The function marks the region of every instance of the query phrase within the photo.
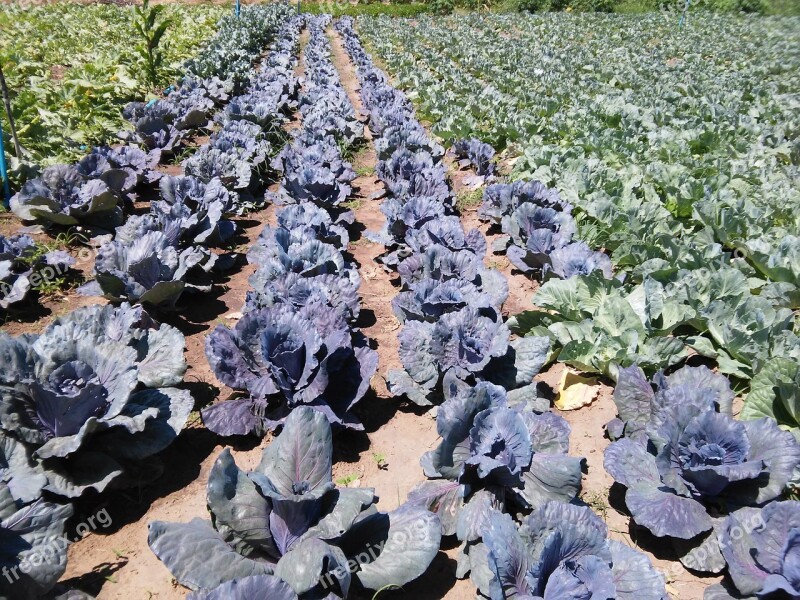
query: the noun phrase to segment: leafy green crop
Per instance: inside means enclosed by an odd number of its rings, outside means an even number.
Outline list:
[[[134,27],[140,38],[140,42],[136,47],[136,51],[144,62],[144,70],[149,84],[153,87],[158,86],[160,81],[160,73],[164,64],[164,50],[161,44],[163,37],[171,23],[168,19],[157,20],[164,9],[163,5],[150,7],[149,0],[144,0],[142,7],[134,7]]]
[[[358,22],[360,34],[415,103],[420,114],[446,143],[474,135],[501,151],[500,160],[514,164],[512,179],[537,180],[558,190],[562,200],[572,205],[579,239],[610,256],[618,281],[585,288],[593,278],[546,283],[532,302],[541,309],[518,317],[519,332],[550,336],[560,360],[587,370],[614,375],[616,367],[637,362],[648,372],[667,367],[693,351],[715,360],[723,373],[748,381],[776,356],[796,361],[800,355],[798,308],[800,304],[800,194],[798,183],[800,116],[800,19],[695,14],[681,30],[672,15],[546,15],[473,15],[405,21],[361,17]],[[571,285],[570,295],[553,293]]]
[[[795,437],[800,437],[800,363],[784,358],[778,358],[769,362],[759,374],[753,379],[751,388],[744,405],[741,415],[743,419],[754,419],[768,417],[776,419],[779,425],[792,431]]]
[[[12,95],[12,105],[22,146],[30,153],[29,160],[45,165],[74,161],[84,153],[87,147],[105,142],[124,126],[121,109],[128,101],[138,99],[153,88],[145,72],[141,69],[142,59],[131,40],[136,37],[134,25],[134,8],[97,4],[54,3],[43,6],[21,8],[13,4],[0,5],[0,61]],[[183,72],[182,63],[198,51],[214,31],[216,22],[228,9],[220,6],[168,4],[163,11],[163,17],[175,23],[166,34],[161,46],[162,59],[158,77],[160,81],[170,81]],[[4,134],[8,132],[7,121],[3,120]],[[18,162],[12,157],[12,167]]]

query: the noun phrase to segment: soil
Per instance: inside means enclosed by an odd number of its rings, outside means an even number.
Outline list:
[[[223,441],[203,428],[195,412],[190,425],[160,458],[163,476],[141,488],[81,499],[76,509],[82,522],[106,509],[111,524],[97,529],[70,546],[68,566],[61,583],[85,590],[103,600],[172,600],[186,597],[187,590],[179,586],[147,546],[148,523],[159,520],[185,522],[197,517],[207,519],[205,488],[210,469],[222,449],[228,446],[240,468],[255,468],[269,439]],[[400,367],[397,335],[401,326],[391,311],[391,299],[398,293],[395,279],[374,260],[385,248],[366,239],[364,230],[379,230],[385,220],[374,197],[383,187],[374,174],[376,156],[368,127],[365,143],[352,160],[358,175],[351,203],[357,221],[348,250],[360,271],[362,307],[358,324],[379,354],[379,367],[368,394],[357,411],[366,431],[340,434],[336,439],[334,478],[350,485],[375,488],[381,510],[390,511],[404,501],[409,490],[424,479],[418,459],[438,442],[433,412],[390,397],[384,379],[388,370]],[[677,600],[701,599],[703,589],[718,579],[701,579],[682,569],[665,548],[632,525],[618,497],[611,488],[613,482],[601,465],[607,443],[602,426],[616,415],[608,382],[601,382],[600,394],[592,404],[577,411],[561,413],[572,426],[571,454],[586,457],[583,498],[607,523],[613,537],[647,552],[667,577],[670,595]],[[243,305],[253,267],[241,260],[238,267],[215,287],[215,293],[186,298],[180,311],[166,321],[180,328],[186,336],[187,384],[195,394],[199,408],[217,398],[225,400],[233,391],[220,385],[209,368],[204,351],[205,335],[218,324],[233,326]],[[399,591],[381,593],[381,597],[427,600],[463,600],[476,598],[472,582],[454,579],[457,545],[448,539],[426,575]],[[537,283],[514,271],[504,256],[491,254],[491,241],[498,235],[477,219],[477,206],[463,206],[462,217],[466,229],[479,228],[487,239],[487,264],[502,271],[509,280],[510,294],[503,313],[515,314],[532,307],[531,299],[537,288]],[[72,293],[45,301],[38,315],[8,319],[1,330],[14,334],[39,331],[56,316],[85,305],[99,302],[97,298],[82,298]],[[357,113],[361,108],[357,78],[337,33],[330,31],[334,62]],[[242,231],[236,250],[244,251],[254,242],[264,224],[274,222],[274,207],[268,207],[239,221]],[[545,393],[555,394],[564,366],[557,363],[538,376]],[[11,233],[22,226],[14,217],[0,214],[0,233]],[[455,193],[464,194],[464,175],[450,165]],[[82,269],[88,274],[91,259]],[[176,167],[165,167],[164,171],[176,172]]]
[[[59,81],[63,79],[69,67],[65,65],[52,65],[50,68],[50,76],[53,81]]]

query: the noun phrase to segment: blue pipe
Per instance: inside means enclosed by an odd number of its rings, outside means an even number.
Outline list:
[[[239,16],[240,18],[241,6],[241,0],[236,0],[236,6],[235,13],[238,19]]]
[[[4,198],[4,205],[6,209],[8,209],[11,195],[7,164],[4,149],[2,124],[0,121],[0,176],[3,180]]]
[[[679,29],[682,29],[686,16],[688,9],[689,9],[691,0],[686,0],[683,11],[681,17],[679,21]]]

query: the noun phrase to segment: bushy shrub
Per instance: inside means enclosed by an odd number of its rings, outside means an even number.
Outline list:
[[[512,4],[516,10],[530,12],[537,12],[571,10],[578,12],[612,12],[631,13],[646,12],[656,10],[669,10],[677,12],[683,11],[685,4],[685,0],[513,0]],[[703,11],[728,12],[768,13],[784,13],[788,11],[778,6],[781,0],[693,0],[690,7],[691,12]],[[469,4],[470,0],[461,0],[460,4],[464,3]]]
[[[539,12],[548,10],[550,8],[551,4],[550,0],[519,0],[518,4],[518,8],[520,11],[535,12]]]
[[[429,8],[432,13],[439,14],[447,14],[452,13],[455,8],[455,0],[431,0],[429,3]]]
[[[519,11],[535,12],[556,11],[571,10],[579,12],[613,12],[619,0],[518,0],[518,7]]]
[[[700,0],[697,6],[723,12],[747,12],[762,13],[768,11],[770,3],[766,0]]]
[[[692,0],[689,11],[694,11],[705,10],[719,12],[741,12],[762,13],[771,12],[772,7],[778,3],[773,0]],[[658,8],[679,11],[683,11],[685,4],[685,0],[658,0],[657,4]]]
[[[617,4],[617,0],[570,0],[569,5],[574,11],[589,12],[614,12],[615,6]]]

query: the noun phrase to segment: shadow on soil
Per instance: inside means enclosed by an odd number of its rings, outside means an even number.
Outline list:
[[[217,285],[203,295],[201,302],[186,301],[192,297],[188,295],[181,298],[181,303],[174,312],[159,314],[160,321],[178,328],[183,334],[189,336],[208,331],[216,326],[216,320],[229,311],[227,306],[221,299],[227,290],[221,285]]]
[[[125,556],[120,555],[116,561],[103,563],[97,566],[90,572],[83,575],[62,581],[56,589],[56,594],[60,591],[66,593],[70,590],[80,590],[93,597],[97,596],[101,591],[106,581],[114,581],[113,577],[116,572],[125,567],[128,563],[129,559]]]
[[[188,390],[192,395],[195,401],[194,409],[198,410],[212,404],[219,396],[220,392],[220,388],[210,383],[199,379],[191,380],[184,379],[184,383],[178,387]]]
[[[378,396],[371,386],[363,400],[351,411],[357,416],[364,426],[364,431],[342,430],[336,435],[336,442],[334,446],[334,462],[358,463],[362,454],[371,448],[368,434],[376,432],[392,420],[398,411],[422,416],[429,411],[431,407],[421,407],[407,401]]]
[[[4,320],[0,324],[4,325],[11,322],[28,323],[33,323],[41,319],[52,315],[52,311],[48,308],[39,303],[36,298],[29,302],[23,302],[16,307],[12,307],[6,310],[4,314]]]
[[[628,527],[628,534],[633,546],[650,553],[661,560],[677,563],[683,555],[701,542],[702,535],[695,539],[684,541],[682,540],[656,537],[645,528],[637,525],[631,517]],[[630,513],[625,504],[625,487],[615,482],[609,490],[609,504],[611,508],[624,515],[630,517]],[[690,570],[695,576],[714,578],[712,574]]]
[[[82,498],[76,502],[74,520],[80,522],[105,510],[110,518],[110,524],[106,527],[95,529],[98,534],[113,534],[126,525],[136,522],[144,516],[155,501],[186,488],[199,477],[202,464],[220,443],[220,437],[203,428],[190,428],[182,431],[180,436],[163,452],[157,457],[161,460],[151,459],[148,463],[148,469],[152,473],[143,473],[141,477],[151,480],[139,486],[121,490],[110,491],[99,498],[95,495]],[[158,478],[151,477],[154,473]]]
[[[368,434],[373,433],[390,421],[397,412],[399,405],[397,401],[378,396],[371,386],[365,396],[352,411],[358,418],[364,426],[364,431],[340,430],[336,435],[336,442],[334,446],[334,462],[357,463],[363,453],[370,449],[370,442]]]
[[[364,239],[364,234],[367,230],[366,226],[359,222],[355,222],[355,223],[347,227],[350,242],[357,242]]]
[[[359,316],[355,324],[356,327],[362,329],[368,328],[373,326],[378,322],[374,311],[371,309],[362,308],[359,313]],[[377,349],[377,341],[371,338],[369,341],[371,349]]]

